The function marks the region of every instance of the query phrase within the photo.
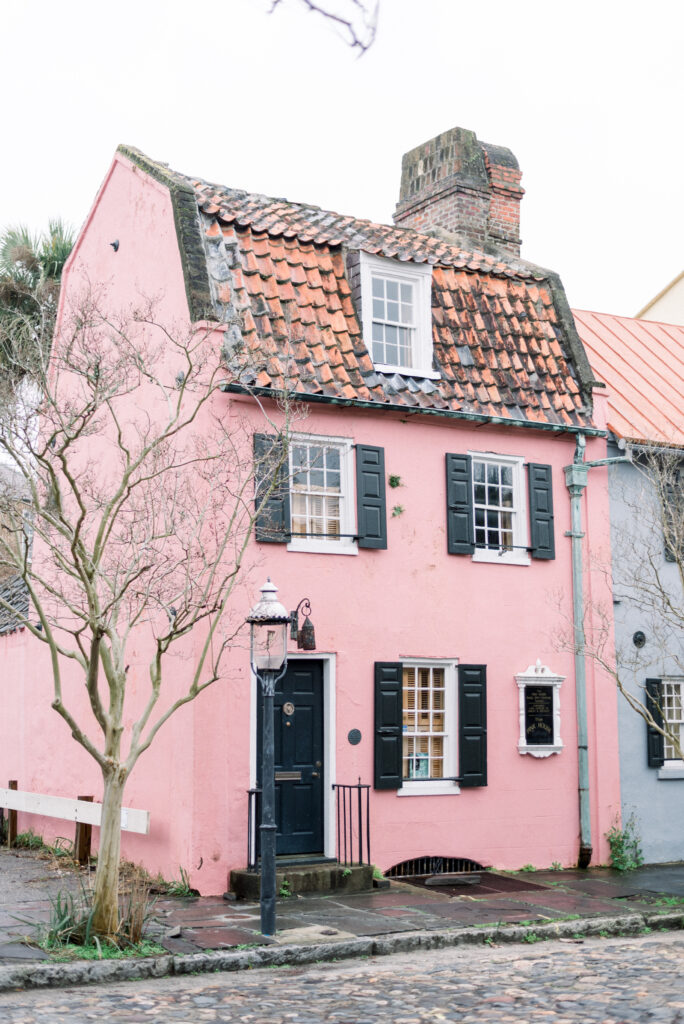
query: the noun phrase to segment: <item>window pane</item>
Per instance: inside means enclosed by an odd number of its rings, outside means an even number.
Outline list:
[[[388,300],[398,301],[399,297],[399,287],[398,282],[390,280],[385,281],[386,292]]]
[[[486,500],[486,488],[484,484],[475,484],[474,491],[474,498],[475,502],[481,504],[485,504]],[[480,513],[481,510],[477,509],[477,513]]]
[[[391,321],[399,321],[399,304],[395,302],[389,301],[387,304],[387,319]]]
[[[381,299],[375,298],[373,300],[373,318],[378,319],[384,319],[385,315],[385,303]]]
[[[444,773],[444,760],[447,731],[445,675],[444,667],[414,666],[404,666],[403,677],[403,770],[405,778],[414,779],[441,778]]]
[[[483,463],[479,462],[473,462],[473,468],[474,480],[478,482],[484,482],[485,478],[485,467]]]
[[[291,450],[291,468],[293,472],[291,488],[291,527],[293,534],[309,536],[338,536],[342,531],[342,499],[341,458],[340,446],[315,444],[295,444]]]
[[[377,297],[384,298],[384,279],[377,277],[372,277],[372,293],[373,297]]]
[[[495,464],[487,464],[487,479],[488,483],[493,484],[497,484],[499,479],[499,467]]]
[[[512,486],[513,481],[512,478],[512,466],[508,465],[501,465],[501,483],[507,486]]]
[[[489,485],[487,488],[487,504],[491,506],[497,506],[500,504],[499,497],[499,488],[494,486]]]
[[[503,487],[501,493],[501,504],[503,507],[512,508],[513,506],[513,493],[512,489],[507,487]]]

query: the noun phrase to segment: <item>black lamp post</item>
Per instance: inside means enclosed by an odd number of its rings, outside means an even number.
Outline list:
[[[261,590],[262,597],[249,614],[247,621],[250,625],[250,659],[252,668],[261,686],[263,695],[262,744],[262,803],[260,831],[261,845],[260,896],[262,935],[273,936],[276,930],[276,866],[275,862],[276,846],[274,755],[274,719],[273,712],[275,687],[286,671],[287,663],[287,634],[291,616],[277,599],[277,589],[269,578]]]

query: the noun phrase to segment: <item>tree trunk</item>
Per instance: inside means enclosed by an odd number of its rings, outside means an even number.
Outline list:
[[[115,936],[119,925],[119,908],[118,904],[121,833],[121,812],[126,775],[124,769],[118,766],[114,770],[104,776],[104,789],[97,868],[95,878],[93,928],[98,935]]]

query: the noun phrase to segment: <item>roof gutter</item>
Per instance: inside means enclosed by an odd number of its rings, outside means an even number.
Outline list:
[[[236,383],[225,383],[219,386],[222,392],[264,398],[280,399],[285,398],[305,403],[334,405],[338,407],[393,412],[405,417],[416,415],[462,420],[469,422],[519,428],[526,428],[561,434],[572,434],[595,437],[607,437],[609,432],[598,428],[514,419],[483,414],[418,407],[414,408],[388,403],[381,404],[376,402],[288,392],[259,387],[254,388]]]

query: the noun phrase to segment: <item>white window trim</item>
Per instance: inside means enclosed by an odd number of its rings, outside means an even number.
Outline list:
[[[518,750],[521,755],[531,755],[538,758],[545,758],[562,751],[564,747],[560,731],[560,688],[565,677],[552,672],[547,666],[542,665],[539,658],[536,663],[530,666],[522,673],[516,675],[515,680],[519,690],[519,733]],[[551,686],[553,690],[553,744],[527,744],[525,729],[525,688],[529,685],[538,685]]]
[[[458,764],[458,695],[457,660],[453,660],[400,657],[401,666],[439,668],[444,668],[445,682],[447,728],[447,741],[445,748],[444,770],[447,775],[456,776]],[[402,780],[402,785],[397,791],[396,795],[401,797],[422,796],[454,795],[460,793],[460,786],[450,779],[418,781]],[[403,670],[402,672],[402,707],[403,705]]]
[[[499,453],[469,451],[468,454],[473,461],[508,465],[512,467],[514,501],[513,534],[514,549],[509,551],[475,548],[472,557],[473,562],[526,566],[532,564],[527,549],[529,542],[529,532],[526,483],[525,478],[524,457],[498,454]],[[473,531],[475,530],[474,517],[474,490],[471,496],[473,503]]]
[[[341,513],[340,532],[344,534],[356,534],[356,510],[355,471],[352,438],[312,434],[294,434],[290,440],[290,446],[295,445],[299,442],[314,444],[333,444],[341,447],[340,469],[341,493]],[[359,552],[357,542],[350,536],[337,539],[312,537],[298,538],[293,534],[286,550],[296,552],[355,555]],[[291,466],[288,475],[291,481]]]
[[[384,373],[399,373],[404,375],[437,380],[441,376],[433,367],[432,313],[431,304],[432,278],[432,266],[428,264],[405,263],[360,252],[362,327],[364,339],[375,370]],[[416,305],[414,366],[406,366],[375,362],[372,358],[372,277],[374,272],[386,278],[413,284]]]
[[[684,779],[684,760],[676,758],[665,758],[662,766],[658,771],[658,779],[670,780],[679,779]],[[681,696],[684,700],[684,678],[677,676],[663,676],[661,680],[663,685],[679,683]],[[681,733],[684,733],[684,722],[680,725]]]

